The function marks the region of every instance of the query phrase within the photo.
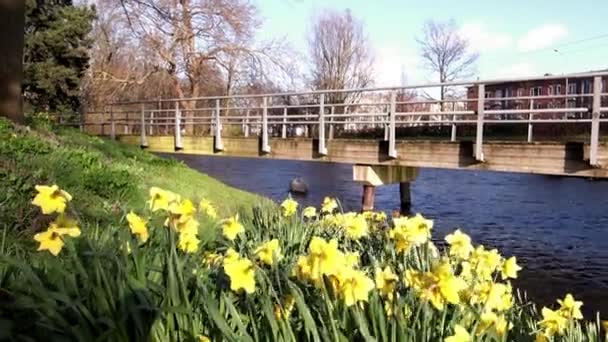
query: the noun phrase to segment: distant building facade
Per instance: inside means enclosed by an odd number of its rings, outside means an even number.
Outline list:
[[[561,108],[590,108],[592,104],[592,99],[590,96],[586,97],[575,96],[550,99],[545,98],[535,99],[510,99],[500,100],[500,98],[508,98],[530,96],[548,96],[593,94],[593,77],[578,77],[574,74],[564,78],[540,79],[532,81],[516,82],[504,82],[500,83],[486,84],[484,98],[489,99],[485,104],[485,109],[527,109],[531,108],[538,109]],[[467,88],[467,99],[473,100],[478,98],[478,86],[471,86]],[[602,78],[602,92],[605,92],[608,87],[608,78]],[[477,103],[470,101],[467,106],[469,110],[476,110]]]

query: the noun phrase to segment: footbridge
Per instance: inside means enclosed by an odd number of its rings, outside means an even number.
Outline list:
[[[80,124],[82,129],[92,134],[103,135],[156,152],[242,157],[287,159],[354,164],[353,177],[364,185],[364,207],[373,207],[373,186],[395,182],[406,184],[413,180],[419,167],[516,172],[551,175],[608,178],[608,143],[603,141],[601,124],[608,121],[608,72],[599,72],[530,78],[483,80],[363,89],[336,89],[296,92],[144,100],[112,103],[99,112],[88,112]],[[403,185],[402,202],[409,202],[409,188]],[[438,100],[432,98],[442,90],[451,95]]]

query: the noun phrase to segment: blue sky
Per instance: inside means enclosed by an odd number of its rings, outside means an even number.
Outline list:
[[[376,82],[379,86],[400,84],[402,69],[407,76],[407,82],[411,84],[434,80],[428,71],[424,70],[418,55],[418,47],[414,37],[419,35],[424,22],[429,19],[438,20],[455,19],[463,35],[469,39],[472,48],[480,53],[476,74],[483,78],[512,77],[541,75],[545,73],[567,73],[608,68],[608,1],[602,0],[552,1],[530,0],[476,1],[468,0],[402,1],[394,0],[256,0],[263,21],[259,39],[279,39],[288,41],[293,48],[305,54],[307,48],[306,39],[311,17],[327,8],[340,9],[349,8],[355,16],[363,20],[374,50]],[[603,37],[582,42],[578,41],[602,35]]]

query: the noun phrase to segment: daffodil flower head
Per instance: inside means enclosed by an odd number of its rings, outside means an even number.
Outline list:
[[[237,213],[236,215],[226,220],[225,221],[223,225],[223,235],[228,239],[232,241],[236,238],[238,234],[244,232],[244,228],[242,224],[239,222],[239,217]]]
[[[286,198],[281,204],[282,211],[284,217],[290,217],[296,214],[297,210],[298,204],[296,201],[291,198]]]
[[[517,273],[522,269],[517,263],[516,257],[512,256],[504,261],[501,270],[501,276],[503,280],[510,279],[508,278],[515,279],[517,278]]]
[[[149,190],[149,201],[148,201],[150,208],[153,212],[160,210],[168,210],[171,203],[175,201],[179,201],[180,197],[176,194],[170,191],[164,190],[160,188],[156,187],[151,187]]]
[[[178,246],[179,249],[187,253],[195,253],[198,249],[198,248],[200,241],[197,237],[197,235],[192,233],[180,233],[179,235]]]
[[[317,216],[317,210],[316,208],[312,206],[305,207],[302,213],[303,217],[308,218],[306,219],[311,219]]]
[[[200,202],[199,207],[200,211],[202,212],[210,218],[214,220],[217,219],[217,212],[215,208],[212,203],[208,200],[203,198]]]
[[[563,300],[557,300],[560,305],[559,311],[563,316],[567,318],[578,319],[583,319],[582,313],[580,309],[584,302],[575,300],[572,294],[568,293]]]
[[[52,255],[57,256],[63,248],[64,244],[63,236],[77,237],[81,235],[81,232],[75,220],[69,218],[64,215],[59,215],[50,225],[48,229],[45,231],[34,235],[34,240],[40,243],[38,251],[48,250]]]
[[[332,198],[328,197],[325,197],[322,203],[321,210],[322,214],[331,214],[335,210],[338,208],[338,204],[336,200]]]
[[[277,261],[282,258],[281,249],[278,239],[273,239],[258,247],[254,252],[261,262],[269,266],[273,266],[275,260]]]
[[[399,277],[391,270],[390,266],[386,266],[383,271],[380,267],[376,267],[375,274],[375,281],[376,287],[379,291],[381,295],[389,300],[392,300],[395,292]]]
[[[471,238],[466,234],[458,229],[451,234],[450,234],[445,237],[445,241],[450,245],[449,251],[449,255],[457,257],[461,259],[466,260],[474,249],[471,243]]]
[[[248,259],[239,256],[235,258],[227,261],[225,258],[223,266],[225,274],[230,278],[230,286],[232,291],[237,292],[244,290],[246,293],[251,294],[255,292],[255,271],[253,263]]]
[[[568,322],[567,318],[563,317],[558,311],[554,311],[544,306],[541,311],[543,319],[539,323],[540,328],[542,329],[545,336],[551,337],[555,335],[562,335],[566,328]]]
[[[454,328],[454,334],[444,339],[444,342],[467,342],[472,341],[472,339],[470,335],[464,327],[458,324],[456,324]]]
[[[140,242],[144,243],[148,240],[149,236],[148,230],[146,225],[146,221],[132,211],[127,214],[126,217],[132,234],[136,235],[140,241]]]
[[[342,270],[338,287],[338,290],[340,294],[344,299],[346,306],[351,306],[355,304],[359,301],[368,301],[368,294],[374,287],[374,281],[368,277],[366,275],[363,271],[357,270],[351,268],[347,268]]]
[[[43,214],[62,213],[64,212],[67,205],[67,202],[71,201],[72,197],[70,194],[65,191],[60,189],[57,185],[48,186],[40,185],[36,185],[35,188],[38,192],[31,203],[41,208]]]
[[[39,251],[48,250],[53,256],[57,256],[60,252],[64,246],[64,242],[62,239],[61,235],[54,230],[49,228],[45,231],[34,235],[34,240],[40,243],[40,244],[37,250]]]
[[[367,222],[364,216],[356,213],[348,213],[343,215],[342,225],[347,237],[352,240],[358,240],[363,237],[368,235],[369,229]]]

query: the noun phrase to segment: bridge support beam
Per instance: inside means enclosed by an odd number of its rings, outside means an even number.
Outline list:
[[[353,166],[353,180],[363,185],[362,208],[363,211],[370,211],[374,209],[374,204],[375,188],[380,185],[400,183],[400,209],[402,213],[408,213],[411,206],[410,183],[418,176],[418,169],[413,167],[374,165],[362,165],[358,164]]]

